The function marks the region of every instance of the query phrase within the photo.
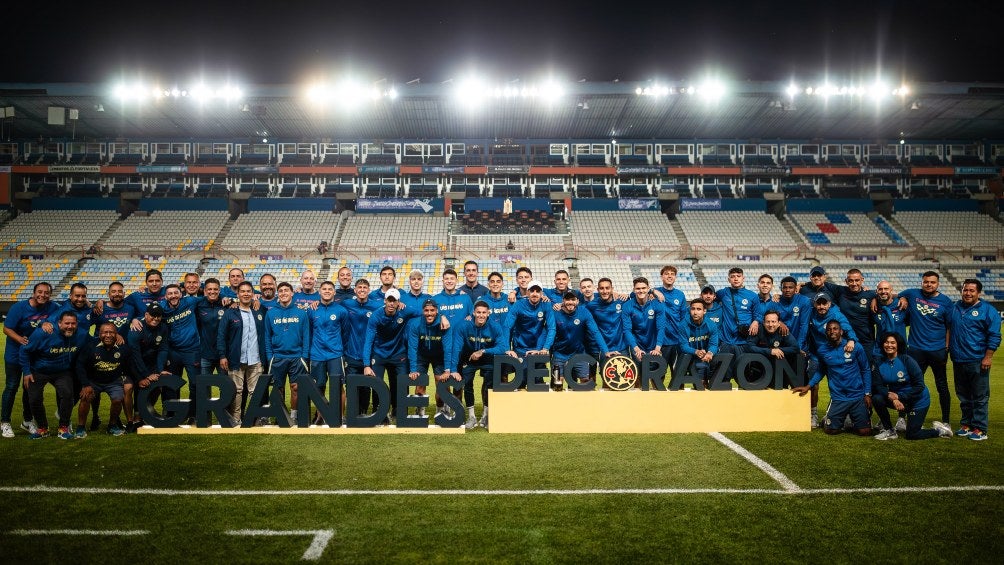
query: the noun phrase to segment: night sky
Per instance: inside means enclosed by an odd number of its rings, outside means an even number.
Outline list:
[[[424,2],[358,1],[344,2],[155,0],[147,2],[15,2],[4,7],[2,42],[4,56],[0,82],[106,82],[141,72],[147,77],[183,81],[202,73],[205,77],[227,77],[244,84],[294,83],[350,72],[400,83],[418,78],[423,82],[441,82],[474,68],[499,80],[529,79],[552,71],[568,80],[696,80],[710,72],[731,80],[809,80],[824,76],[873,77],[877,66],[886,78],[913,81],[1004,82],[1001,30],[1004,26],[1004,5],[998,1],[921,1],[685,2],[630,0],[548,2],[428,0]]]

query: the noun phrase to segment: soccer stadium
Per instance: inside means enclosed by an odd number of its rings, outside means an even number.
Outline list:
[[[1004,550],[1004,400],[999,311],[1004,310],[1004,84],[871,80],[705,81],[495,81],[477,76],[442,83],[369,81],[350,76],[307,84],[169,83],[138,79],[113,84],[0,84],[0,309],[7,316],[0,555],[7,562],[992,562]],[[181,335],[184,316],[213,318],[218,345],[195,332],[195,373],[165,348],[161,376],[183,375],[180,399],[169,399],[167,384],[159,407],[141,372],[131,391],[77,378],[74,392],[96,390],[91,409],[58,387],[46,388],[41,364],[52,361],[34,342],[78,336],[99,359],[101,348],[128,348],[154,317]],[[190,382],[217,368],[210,395],[227,396],[227,325],[220,320],[237,320],[236,365],[256,364],[254,313],[288,307],[303,314],[266,317],[265,345],[274,377],[285,343],[268,324],[317,323],[311,313],[371,298],[360,327],[342,324],[326,391],[314,363],[328,363],[299,353],[285,366],[290,382],[270,380],[267,368],[258,385],[274,411],[187,413],[181,407],[197,404]],[[798,379],[754,386],[755,377],[726,361],[709,361],[720,351],[674,338],[696,309],[737,360],[754,340],[751,322],[770,332],[770,313],[793,338],[800,304],[804,311],[845,310],[846,324],[824,320]],[[418,353],[428,388],[393,397],[410,372],[390,376],[387,399],[396,407],[383,418],[353,419],[358,394],[335,387],[372,369],[384,380],[379,314],[409,316],[416,333],[451,319],[440,338],[439,363]],[[486,391],[493,368],[445,344],[459,334],[497,323],[505,338],[494,357],[547,357],[542,380],[516,392]],[[652,358],[666,359],[659,374],[621,393],[558,350],[600,356],[618,350],[648,373]],[[585,311],[587,329],[521,348],[517,333],[526,302],[544,319]],[[828,412],[851,404],[826,351],[851,363],[852,350],[872,383],[838,419]],[[923,351],[922,319],[941,307],[966,312],[939,344]],[[906,312],[911,356],[885,351],[882,312]],[[884,361],[921,369],[908,404],[885,390]],[[112,288],[141,302],[104,337],[97,318],[113,306]],[[619,300],[614,331],[630,335],[620,350],[590,302]],[[31,319],[28,335],[17,333],[26,308],[41,312],[40,282],[63,304]],[[435,387],[444,371],[470,381],[471,396]],[[324,394],[337,412],[299,412],[301,398]],[[782,287],[790,277],[798,301],[791,320],[770,305],[792,300]],[[826,374],[814,400],[788,390]],[[73,357],[72,368],[91,378],[108,367]],[[150,284],[152,272],[182,297],[176,303]],[[451,298],[482,289],[454,319]],[[760,392],[778,399],[777,409],[748,407]],[[350,342],[362,340],[369,354],[353,367]],[[208,297],[214,281],[235,317]],[[499,399],[490,426],[485,400]],[[709,384],[718,369],[728,390]]]

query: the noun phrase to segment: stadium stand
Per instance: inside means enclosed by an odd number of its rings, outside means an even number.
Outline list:
[[[302,272],[308,269],[314,271],[315,275],[320,275],[323,265],[319,259],[259,259],[235,259],[213,259],[207,262],[204,269],[203,280],[210,277],[214,277],[220,280],[222,286],[227,286],[229,282],[228,276],[230,269],[239,268],[245,272],[245,279],[252,281],[256,286],[261,275],[271,273],[277,278],[277,282],[287,281],[296,286]]]
[[[17,301],[26,299],[31,297],[34,285],[38,282],[48,282],[54,286],[54,296],[58,291],[57,285],[76,265],[75,260],[65,259],[4,259],[0,262],[0,301]]]
[[[150,269],[160,269],[165,284],[182,283],[185,273],[198,271],[199,260],[183,260],[162,258],[158,259],[92,259],[83,263],[78,271],[57,291],[61,300],[68,297],[70,288],[73,283],[80,282],[88,286],[88,296],[92,301],[106,296],[107,286],[114,281],[122,282],[128,294],[145,286],[145,272]]]
[[[959,246],[977,248],[1004,248],[1004,226],[989,216],[971,211],[946,211],[926,212],[902,211],[894,214],[893,218],[909,232],[921,245],[938,247]]]
[[[0,231],[0,242],[5,250],[14,251],[49,248],[64,250],[86,248],[95,243],[112,225],[118,217],[118,213],[111,210],[41,210],[21,214],[6,223]]]
[[[685,211],[678,215],[679,222],[690,244],[695,245],[722,246],[730,243],[741,247],[742,237],[746,237],[746,245],[759,247],[772,246],[793,247],[800,243],[793,240],[777,217],[762,212],[748,211]]]
[[[482,210],[460,215],[460,234],[478,235],[483,234],[553,234],[558,233],[554,218],[550,213],[538,210],[522,210],[507,214],[493,210]]]
[[[826,213],[792,213],[787,216],[810,245],[880,246],[891,245],[905,245],[905,241],[897,233],[898,241],[865,214],[858,212],[830,212]],[[886,223],[886,228],[896,234],[895,230]]]
[[[103,247],[109,249],[138,248],[157,248],[178,251],[208,250],[213,244],[228,218],[228,213],[220,211],[162,211],[147,213],[137,212],[128,217],[108,238]]]
[[[287,248],[303,251],[315,249],[321,241],[334,242],[340,220],[340,216],[331,212],[317,211],[251,211],[238,217],[220,244],[224,250],[234,253]]]
[[[428,250],[445,250],[448,242],[449,218],[423,215],[391,214],[375,214],[373,215],[350,215],[346,220],[338,244],[341,248],[352,249],[385,248]]]
[[[997,262],[984,262],[982,263],[943,263],[942,265],[959,283],[968,278],[975,278],[983,284],[983,294],[986,299],[1000,301],[1004,300],[1004,264]]]
[[[680,243],[665,215],[655,211],[575,211],[569,217],[572,241],[576,248],[581,248],[587,252],[611,249],[626,250],[635,250],[644,248],[663,249],[674,249],[679,247]]]

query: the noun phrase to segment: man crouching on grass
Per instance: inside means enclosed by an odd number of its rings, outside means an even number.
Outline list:
[[[825,325],[826,343],[818,346],[819,365],[807,386],[793,387],[792,392],[803,396],[821,381],[825,373],[831,400],[825,417],[824,430],[827,434],[839,434],[842,430],[845,418],[849,415],[852,423],[852,431],[861,436],[871,436],[869,413],[871,406],[871,377],[868,360],[863,348],[856,343],[851,351],[844,351],[847,341],[843,339],[843,331],[838,320],[831,320]]]
[[[128,345],[116,343],[118,335],[116,326],[110,322],[106,322],[99,327],[97,340],[91,340],[81,349],[76,361],[76,374],[82,386],[79,398],[78,423],[74,435],[78,440],[87,436],[84,425],[91,403],[96,401],[100,393],[107,393],[111,400],[110,417],[108,431],[109,435],[120,436],[126,432],[117,424],[120,411],[125,404],[127,421],[133,421],[132,403],[123,401],[131,396],[132,386],[128,379],[128,373],[133,370],[132,352]]]

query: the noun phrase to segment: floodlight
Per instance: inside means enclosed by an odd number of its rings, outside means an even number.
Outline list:
[[[475,77],[468,77],[459,81],[455,91],[455,95],[460,103],[469,107],[474,107],[480,105],[486,95],[489,91],[486,87],[483,80]]]
[[[539,95],[549,103],[557,100],[564,96],[565,91],[563,86],[557,82],[552,80],[548,80],[539,88]]]
[[[794,97],[798,94],[799,90],[798,86],[794,84],[790,84],[786,89],[786,94],[790,97]]]
[[[708,80],[699,87],[698,92],[705,100],[711,102],[719,100],[725,93],[725,88],[724,84],[717,80]]]

